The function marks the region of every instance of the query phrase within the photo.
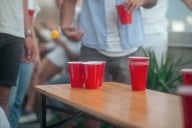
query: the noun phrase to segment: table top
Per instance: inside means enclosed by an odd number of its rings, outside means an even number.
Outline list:
[[[183,124],[181,100],[179,96],[163,93],[156,91],[149,90],[143,91],[137,91],[139,92],[132,91],[130,85],[113,82],[105,82],[101,88],[94,90],[71,88],[69,84],[57,85],[41,85],[35,86],[36,91],[49,97],[54,98],[64,103],[80,110],[84,112],[100,119],[111,123],[115,125],[127,128],[128,127],[151,128],[182,128]]]

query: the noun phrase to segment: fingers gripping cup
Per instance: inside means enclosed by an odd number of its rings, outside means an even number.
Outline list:
[[[128,60],[129,70],[130,70],[131,86],[133,91],[144,91],[146,89],[147,79],[148,74],[149,58],[147,57],[129,57]]]
[[[192,86],[192,69],[188,68],[189,69],[185,68],[187,69],[181,69],[182,78],[183,84],[183,85],[187,85],[188,87],[188,85]]]
[[[83,88],[84,86],[84,75],[83,66],[81,62],[68,62],[68,68],[70,79],[70,83],[72,88]]]
[[[180,88],[179,86],[177,93],[180,95],[181,99],[182,107],[183,111],[184,127],[185,128],[192,128],[192,86],[181,86]]]

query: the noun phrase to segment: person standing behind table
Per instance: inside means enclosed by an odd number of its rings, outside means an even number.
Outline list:
[[[146,35],[147,43],[144,44],[143,47],[145,50],[149,50],[155,53],[155,56],[157,60],[158,65],[160,66],[162,59],[165,59],[167,53],[168,45],[168,35],[166,18],[166,14],[168,6],[168,0],[158,0],[157,5],[150,9],[141,8],[142,19],[143,21],[145,33]]]
[[[145,41],[144,33],[140,11],[139,7],[142,6],[146,8],[149,8],[155,5],[157,1],[155,0],[123,0],[123,2],[127,11],[131,12],[133,16],[133,20],[132,24],[126,25],[121,25],[117,14],[116,7],[116,2],[119,2],[119,0],[83,0],[83,4],[82,9],[80,16],[80,27],[82,28],[83,32],[79,29],[72,27],[71,24],[76,0],[64,0],[62,8],[61,21],[61,27],[63,32],[69,39],[74,40],[82,40],[82,45],[80,57],[80,61],[99,60],[106,61],[105,80],[110,80],[107,78],[112,76],[112,81],[115,81],[125,83],[129,83],[128,61],[128,57],[132,55],[137,55],[139,47],[142,46]],[[88,118],[85,122],[84,127],[99,127],[99,123]]]
[[[25,0],[1,0],[0,9],[0,60],[1,58],[0,67],[0,105],[5,112],[6,113],[7,113],[10,90],[11,86],[15,85],[16,83],[19,66],[19,65],[21,58],[26,62],[29,63],[35,60],[36,56],[36,49],[34,43],[32,42],[31,27],[30,22],[29,24],[27,9],[24,5],[26,4],[22,4],[28,2]],[[21,52],[23,47],[24,47],[26,51],[24,55],[22,56],[21,57]]]

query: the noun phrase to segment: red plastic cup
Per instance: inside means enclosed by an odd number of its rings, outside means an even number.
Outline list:
[[[144,62],[149,61],[149,58],[147,57],[134,56],[130,56],[129,59],[130,62]]]
[[[98,86],[101,87],[102,87],[104,79],[105,69],[106,62],[104,61],[89,61],[87,62],[94,63],[98,63],[99,65],[100,70],[99,68],[100,75],[99,76],[100,78],[98,80]]]
[[[192,69],[181,69],[182,77],[183,85],[187,85],[188,87],[188,85],[192,86]]]
[[[132,22],[132,13],[127,12],[125,9],[124,5],[122,4],[116,6],[119,17],[122,25],[125,25],[133,23]]]
[[[35,10],[33,9],[28,9],[28,13],[30,17],[33,17],[35,12]]]
[[[143,91],[146,89],[147,79],[148,73],[149,61],[149,57],[147,61],[142,59],[144,58],[142,57],[141,56],[141,60],[138,56],[136,61],[136,59],[132,60],[132,58],[128,59],[129,69],[131,81],[131,86],[133,91]]]
[[[95,62],[84,62],[83,64],[84,70],[85,84],[85,88],[88,89],[96,89],[100,86],[101,86],[102,81],[103,79],[102,72],[103,72],[105,71],[101,68],[103,64],[104,63],[93,61]]]
[[[184,127],[185,128],[192,128],[192,86],[182,86],[178,88],[178,94],[181,96],[183,111]]]
[[[84,75],[83,66],[81,62],[67,62],[68,64],[68,68],[70,79],[70,83],[72,88],[83,88],[84,86]]]

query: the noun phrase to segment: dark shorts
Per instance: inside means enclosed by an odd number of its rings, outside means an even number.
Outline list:
[[[21,58],[21,53],[23,48],[24,40],[23,38],[16,37],[11,35],[5,34],[0,33],[0,86],[12,86],[16,84],[17,77],[19,68],[19,66]]]

